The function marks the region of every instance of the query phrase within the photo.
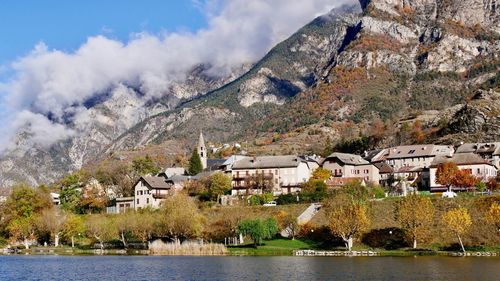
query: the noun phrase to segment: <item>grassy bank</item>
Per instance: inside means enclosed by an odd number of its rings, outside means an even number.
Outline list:
[[[229,254],[235,256],[292,256],[295,250],[314,250],[337,251],[345,251],[345,248],[338,247],[330,248],[324,248],[320,245],[312,241],[277,239],[275,240],[265,241],[265,244],[255,247],[251,244],[247,244],[235,247],[229,247]],[[459,251],[445,251],[439,248],[433,248],[433,247],[421,249],[403,248],[405,249],[389,250],[365,247],[364,245],[353,247],[353,251],[370,251],[377,252],[379,256],[449,256],[453,253],[457,253]],[[466,249],[468,252],[475,253],[479,252],[482,253],[500,253],[500,246],[498,247],[470,247]]]

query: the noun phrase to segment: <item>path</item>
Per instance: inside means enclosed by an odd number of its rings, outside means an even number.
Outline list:
[[[309,222],[319,211],[322,205],[319,203],[312,203],[297,219],[297,221],[299,225],[303,225]],[[289,236],[290,231],[290,227],[287,227],[287,229],[285,229],[281,232],[281,236],[288,238]]]

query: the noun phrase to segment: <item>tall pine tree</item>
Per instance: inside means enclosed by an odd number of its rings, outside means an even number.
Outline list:
[[[189,169],[188,167],[189,174],[193,176],[199,174],[203,169],[202,163],[199,155],[197,149],[194,149],[191,157],[189,161]]]

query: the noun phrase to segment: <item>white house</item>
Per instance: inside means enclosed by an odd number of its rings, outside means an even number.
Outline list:
[[[472,175],[480,179],[485,182],[497,176],[497,170],[495,166],[489,162],[485,160],[476,154],[472,153],[460,153],[450,157],[443,157],[445,156],[438,157],[432,162],[431,166],[428,170],[429,176],[428,174],[429,185],[432,191],[437,192],[441,191],[445,191],[448,189],[446,187],[436,183],[436,174],[438,166],[446,162],[452,162],[456,164],[460,170],[464,170],[468,171]]]
[[[365,160],[360,156],[352,154],[340,153],[334,153],[325,158],[322,165],[324,169],[331,171],[333,178],[340,178],[351,179],[349,178],[363,179],[367,182],[371,182],[379,184],[380,178],[379,170],[376,166]]]
[[[168,182],[164,177],[158,177],[146,176],[141,178],[136,184],[134,190],[134,209],[136,210],[145,208],[150,207],[155,209],[160,207],[161,202],[162,202],[170,195],[174,194],[176,190],[173,184]]]
[[[292,155],[286,156],[271,156],[247,157],[235,162],[232,166],[231,172],[233,189],[232,190],[232,195],[243,195],[249,193],[254,194],[262,192],[251,182],[257,179],[264,182],[265,185],[272,188],[272,193],[276,195],[296,192],[300,191],[301,185],[308,181],[316,167],[303,158]]]

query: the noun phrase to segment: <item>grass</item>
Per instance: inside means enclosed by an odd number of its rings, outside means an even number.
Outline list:
[[[231,255],[269,256],[289,256],[293,255],[294,250],[307,249],[316,249],[316,244],[312,242],[308,241],[299,240],[277,239],[273,240],[265,241],[263,245],[254,248],[252,244],[248,244],[240,246],[233,247],[229,247],[229,251]]]

